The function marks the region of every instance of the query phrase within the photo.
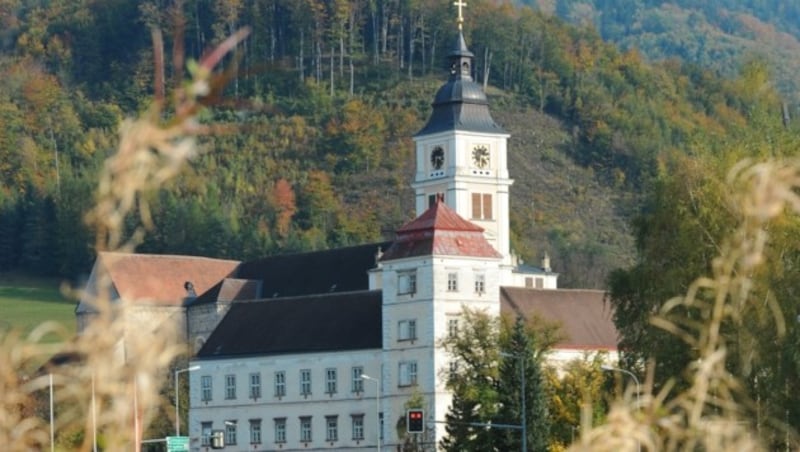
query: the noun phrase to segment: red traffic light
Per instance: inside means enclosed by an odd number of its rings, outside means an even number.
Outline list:
[[[407,431],[410,433],[424,433],[424,411],[421,409],[411,409],[407,411]]]

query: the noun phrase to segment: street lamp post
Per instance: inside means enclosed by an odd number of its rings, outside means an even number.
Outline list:
[[[521,440],[522,448],[522,452],[527,452],[527,432],[526,397],[526,378],[524,358],[525,358],[524,353],[516,354],[507,353],[501,351],[499,355],[507,357],[515,357],[519,360],[518,364],[519,364],[521,383],[521,390],[520,394],[521,404],[521,426],[522,442]]]
[[[176,411],[175,422],[176,436],[180,436],[180,421],[179,398],[179,386],[178,382],[179,374],[185,372],[189,372],[194,371],[200,369],[199,365],[198,365],[183,369],[179,369],[175,371],[175,376],[174,380],[175,388],[175,401]]]
[[[381,385],[380,378],[374,378],[369,376],[365,374],[361,374],[361,378],[365,380],[369,380],[376,383],[376,425],[377,451],[380,452],[381,450],[381,436],[380,413]]]
[[[618,372],[626,374],[632,378],[636,386],[637,405],[641,409],[641,399],[640,401],[641,394],[640,387],[640,383],[636,375],[630,371],[625,369],[610,366],[606,365],[601,365],[601,369],[606,371],[613,372]],[[637,450],[641,452],[641,442],[637,440]]]

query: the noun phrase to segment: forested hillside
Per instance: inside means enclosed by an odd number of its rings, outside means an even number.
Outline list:
[[[204,50],[242,26],[252,27],[252,33],[238,51],[238,67],[213,111],[203,119],[219,131],[203,141],[205,151],[169,191],[151,194],[157,228],[140,247],[142,252],[181,253],[246,259],[275,252],[314,249],[380,240],[414,215],[409,183],[413,169],[411,137],[427,117],[434,92],[445,79],[444,59],[455,36],[455,14],[451,2],[438,0],[142,0],[0,0],[0,268],[71,277],[87,271],[93,258],[91,234],[80,218],[90,204],[98,166],[115,149],[117,124],[123,117],[144,112],[162,88],[168,97],[185,76],[187,68],[175,66],[174,53],[198,59]],[[506,2],[475,0],[469,2],[464,30],[476,60],[476,76],[486,87],[495,117],[511,134],[513,245],[525,260],[536,263],[547,250],[564,286],[602,287],[609,270],[632,263],[634,250],[628,222],[669,153],[719,152],[720,138],[732,131],[758,133],[749,116],[754,104],[765,105],[779,122],[781,98],[762,83],[769,77],[764,66],[750,64],[741,78],[726,80],[674,61],[649,66],[636,51],[619,51],[590,28],[569,26],[552,16]],[[151,34],[156,29],[163,31],[165,47],[154,52]]]
[[[770,67],[776,87],[793,105],[792,113],[796,116],[800,113],[796,107],[800,102],[800,7],[800,2],[792,0],[717,0],[713,1],[677,0],[569,0],[539,1],[527,0],[519,3],[533,5],[575,24],[593,25],[605,40],[615,43],[623,50],[636,48],[651,61],[673,58],[711,70],[726,77],[737,76],[743,63],[755,59],[761,60]]]

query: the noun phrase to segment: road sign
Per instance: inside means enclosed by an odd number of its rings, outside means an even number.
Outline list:
[[[166,438],[167,448],[167,452],[189,452],[189,437],[185,436],[171,436]]]

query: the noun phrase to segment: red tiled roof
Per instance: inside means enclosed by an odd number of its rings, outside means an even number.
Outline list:
[[[521,315],[526,318],[537,316],[545,320],[560,324],[564,339],[555,345],[556,349],[588,350],[617,350],[619,336],[613,322],[611,307],[605,301],[605,292],[597,290],[565,289],[532,289],[509,287],[501,287],[501,311],[506,314]]]
[[[187,280],[193,284],[196,293],[201,294],[231,274],[239,264],[238,261],[214,259],[202,257],[188,256],[135,254],[104,252],[98,256],[98,260],[108,272],[111,281],[120,297],[127,300],[145,300],[155,304],[180,306],[187,295],[184,284]]]
[[[434,229],[439,230],[462,231],[472,231],[483,232],[483,228],[462,218],[457,213],[442,202],[436,202],[432,207],[427,210],[417,218],[407,223],[397,230],[398,235],[409,232]]]
[[[502,257],[488,242],[484,236],[482,228],[464,219],[442,202],[438,202],[421,215],[403,226],[397,230],[397,238],[381,258],[382,261],[411,257],[429,255],[443,255],[498,258]]]

